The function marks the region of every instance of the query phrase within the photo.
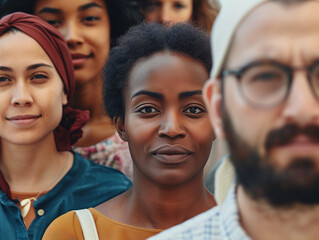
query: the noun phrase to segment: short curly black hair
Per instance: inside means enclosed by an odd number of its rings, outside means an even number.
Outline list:
[[[212,59],[210,43],[210,39],[207,34],[198,28],[188,23],[184,23],[176,24],[170,27],[155,23],[143,23],[133,27],[120,39],[119,44],[111,50],[107,63],[103,70],[103,98],[106,111],[110,118],[119,117],[124,118],[125,113],[123,92],[128,82],[129,75],[134,65],[140,59],[149,57],[156,53],[165,51],[178,52],[188,56],[201,62],[205,67],[209,73],[212,66]]]

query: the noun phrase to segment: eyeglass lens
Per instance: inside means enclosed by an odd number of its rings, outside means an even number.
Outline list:
[[[293,74],[286,68],[279,65],[267,63],[269,64],[265,64],[253,65],[247,68],[243,73],[241,77],[241,90],[243,95],[251,104],[262,107],[269,107],[274,106],[281,103],[286,97],[289,91],[290,78]],[[311,69],[311,71],[308,76],[310,77],[311,87],[316,96],[319,96],[319,64],[315,64]]]

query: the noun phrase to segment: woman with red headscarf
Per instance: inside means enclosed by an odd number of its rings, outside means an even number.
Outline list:
[[[1,239],[40,239],[50,222],[60,215],[70,210],[95,206],[113,197],[126,190],[132,184],[125,176],[116,170],[95,164],[72,152],[71,147],[82,134],[81,128],[88,120],[88,112],[69,108],[68,103],[74,91],[74,81],[72,60],[67,46],[62,37],[56,29],[38,17],[22,13],[15,13],[0,19],[0,139],[0,233]]]

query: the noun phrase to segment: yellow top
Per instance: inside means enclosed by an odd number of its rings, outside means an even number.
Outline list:
[[[148,238],[164,230],[165,229],[153,229],[137,227],[121,223],[113,220],[107,217],[95,209],[91,207],[89,210],[93,216],[96,226],[98,234],[100,240],[143,240]],[[42,239],[43,240],[69,240],[73,239],[84,240],[80,223],[74,211],[71,211],[61,216],[52,222],[46,231]]]

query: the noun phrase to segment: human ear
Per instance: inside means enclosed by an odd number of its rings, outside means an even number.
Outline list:
[[[68,103],[67,96],[67,95],[64,91],[63,93],[62,100],[62,104],[65,105]]]
[[[127,134],[126,135],[125,125],[123,120],[122,117],[114,117],[114,120],[113,121],[117,131],[120,137],[123,141],[128,141]]]
[[[222,117],[221,110],[222,98],[221,83],[219,79],[214,78],[207,81],[204,86],[203,93],[203,97],[209,113],[210,119],[211,122],[214,130],[217,137],[221,138],[225,138],[225,134],[224,134]]]

